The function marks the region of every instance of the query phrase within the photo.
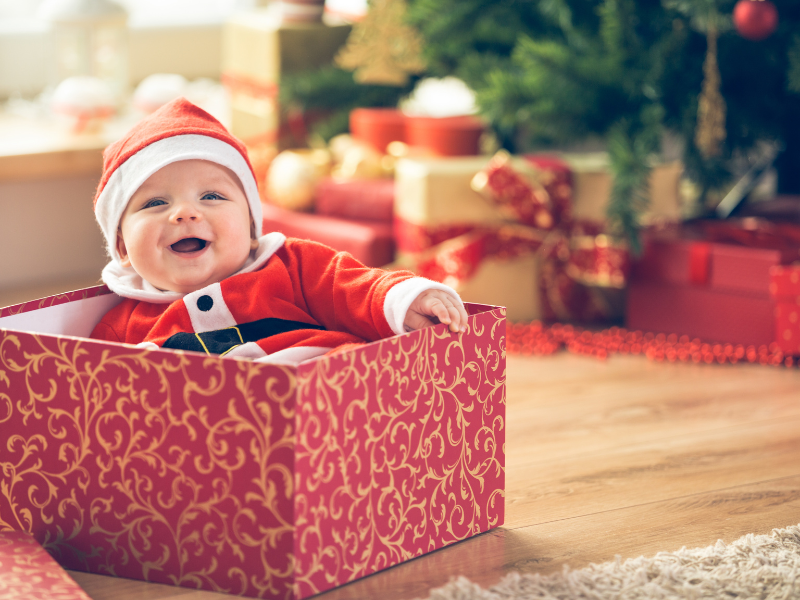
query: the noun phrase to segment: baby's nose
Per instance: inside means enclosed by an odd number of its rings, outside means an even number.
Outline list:
[[[200,215],[200,213],[192,203],[182,202],[184,203],[177,203],[173,212],[172,219],[177,222],[180,222],[189,220],[194,221],[198,219]]]

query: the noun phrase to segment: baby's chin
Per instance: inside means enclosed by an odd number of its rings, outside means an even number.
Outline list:
[[[203,273],[195,274],[187,273],[188,269],[181,269],[182,272],[171,277],[158,277],[148,281],[152,285],[161,291],[188,294],[205,288],[221,281],[233,275],[243,267],[240,267],[232,271],[225,270],[220,273]]]

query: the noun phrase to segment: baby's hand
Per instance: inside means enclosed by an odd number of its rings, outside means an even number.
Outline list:
[[[441,290],[430,289],[421,293],[410,305],[404,323],[406,331],[410,331],[424,328],[440,323],[448,324],[451,332],[465,332],[468,316],[464,308],[449,294]]]

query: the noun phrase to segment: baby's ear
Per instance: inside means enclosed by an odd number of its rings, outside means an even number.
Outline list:
[[[129,257],[127,254],[127,250],[123,239],[120,231],[117,231],[116,246],[117,252],[120,258],[120,262],[123,267],[131,267],[131,262]]]

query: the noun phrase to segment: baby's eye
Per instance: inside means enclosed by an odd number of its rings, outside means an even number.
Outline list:
[[[213,192],[208,192],[203,195],[201,199],[204,200],[224,200],[225,198],[221,195],[217,193]]]
[[[145,209],[149,208],[166,204],[166,203],[163,199],[157,198],[155,198],[150,200],[141,208]]]

